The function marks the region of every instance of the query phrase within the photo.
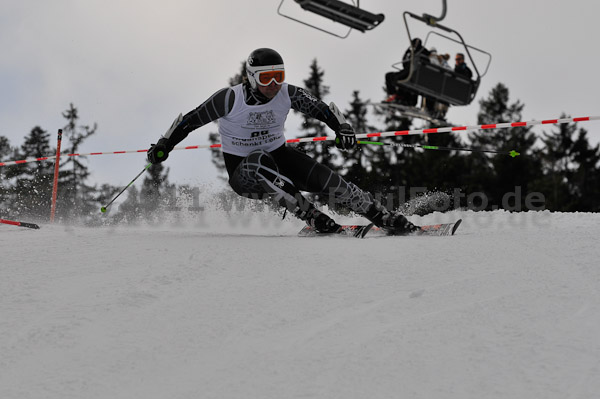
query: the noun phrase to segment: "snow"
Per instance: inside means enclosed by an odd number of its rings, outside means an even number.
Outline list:
[[[457,211],[410,218],[418,224],[464,220],[454,237],[296,238],[301,222],[263,212],[245,215],[242,223],[235,211],[214,211],[175,223],[113,227],[92,227],[42,224],[39,231],[0,224],[0,398],[20,398],[401,398],[593,398],[600,390],[600,323],[599,214],[534,212],[521,213]]]

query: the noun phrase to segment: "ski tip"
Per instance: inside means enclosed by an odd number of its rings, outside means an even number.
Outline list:
[[[369,231],[373,228],[374,224],[373,223],[369,223],[371,224],[366,225],[362,230],[359,235],[360,238],[365,238],[365,237]]]
[[[28,223],[22,222],[18,225],[21,227],[23,227],[33,229],[40,229],[39,225],[32,223]]]
[[[458,219],[454,224],[454,225],[452,229],[451,235],[454,235],[456,231],[462,222],[462,219]]]

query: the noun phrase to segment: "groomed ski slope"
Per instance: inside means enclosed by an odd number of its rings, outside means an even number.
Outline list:
[[[40,231],[0,225],[0,397],[4,399],[49,398],[158,398],[341,398],[598,398],[600,387],[600,214],[535,212],[523,213],[461,211],[410,218],[415,223],[426,224],[464,219],[455,237],[385,237],[360,240],[340,237],[296,238],[301,223],[288,218],[284,221],[266,211],[240,219],[238,215],[217,211],[178,223],[97,228],[42,224]]]

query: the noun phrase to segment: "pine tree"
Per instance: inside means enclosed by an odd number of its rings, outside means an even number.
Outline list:
[[[143,182],[140,194],[140,206],[144,216],[150,220],[154,219],[160,215],[159,209],[163,206],[167,209],[170,206],[174,206],[175,200],[175,185],[169,184],[168,179],[169,170],[161,163],[151,165]]]
[[[47,162],[32,162],[19,165],[18,172],[15,183],[14,190],[14,196],[17,204],[18,214],[34,218],[47,217],[50,212],[53,175],[53,163]],[[38,126],[36,126],[31,131],[20,148],[19,154],[19,158],[40,158],[48,155],[53,152],[50,145],[50,135]]]
[[[548,133],[544,132],[542,140],[544,146],[537,152],[543,164],[544,176],[537,183],[536,188],[544,194],[546,199],[546,207],[551,210],[560,211],[598,211],[600,207],[600,164],[600,145],[591,148],[587,135],[587,131],[582,128],[578,129],[575,123],[560,124],[555,131]],[[560,118],[567,118],[564,114]]]
[[[542,148],[535,153],[541,159],[544,177],[536,182],[536,189],[545,195],[547,209],[555,211],[569,208],[568,204],[571,200],[570,195],[569,184],[570,170],[573,168],[571,154],[574,144],[574,136],[577,130],[575,124],[560,124],[557,131],[548,133],[544,131],[541,140],[543,144]]]
[[[370,189],[381,199],[383,204],[389,209],[395,209],[407,200],[412,185],[416,183],[413,179],[411,170],[416,154],[414,149],[392,146],[379,146],[373,149],[375,153],[371,158],[372,171],[370,175]],[[409,130],[412,124],[412,119],[405,117],[400,113],[392,109],[384,110],[375,109],[375,114],[384,118],[384,131]],[[414,144],[420,139],[411,135],[397,138],[389,139],[388,143],[395,143]],[[422,185],[418,182],[417,187]]]
[[[116,187],[107,183],[103,183],[96,191],[96,194],[93,200],[99,204],[105,205],[110,202],[115,196],[115,195],[121,191],[122,187]],[[108,209],[111,210],[110,206]]]
[[[587,135],[587,131],[581,127],[578,132],[570,152],[570,157],[572,160],[572,165],[571,169],[568,173],[568,178],[569,190],[571,201],[565,210],[571,211],[590,212],[595,212],[600,210],[600,172],[599,168],[600,158],[600,146],[598,143],[595,147],[591,147]]]
[[[9,204],[11,186],[9,182],[9,178],[7,177],[10,167],[6,166],[0,168],[0,209],[8,209],[10,205]],[[0,136],[0,161],[7,161],[9,156],[14,152],[10,145],[9,139],[3,136]]]
[[[381,146],[375,145],[366,145],[359,144],[356,149],[344,153],[341,174],[359,186],[365,188],[372,187],[377,179],[372,176],[373,170],[372,164],[379,161],[382,155]],[[345,111],[344,115],[347,121],[354,129],[357,134],[371,132],[377,129],[367,121],[367,108],[364,101],[360,97],[359,91],[353,91],[352,98],[349,109]]]
[[[135,222],[139,220],[142,214],[142,207],[139,199],[140,193],[136,186],[132,185],[129,190],[127,196],[126,200],[121,203],[118,208],[117,220],[125,220],[130,223]]]
[[[210,150],[211,156],[211,160],[216,169],[217,169],[218,175],[217,177],[222,180],[227,180],[226,175],[226,168],[221,148],[217,147],[211,147]],[[220,134],[217,132],[209,132],[208,138],[210,145],[220,144]]]
[[[0,161],[4,161],[6,156],[10,154],[11,150],[10,143],[9,139],[4,136],[0,136]]]
[[[65,162],[61,162],[62,170],[59,177],[59,199],[57,202],[57,213],[62,217],[73,218],[88,214],[97,207],[93,202],[93,198],[95,194],[95,187],[87,185],[86,182],[90,175],[88,168],[82,161],[87,157],[79,156],[73,156],[67,158]],[[96,133],[97,127],[97,123],[92,126],[78,126],[79,117],[77,108],[71,103],[68,109],[62,115],[67,121],[67,125],[63,128],[64,136],[68,141],[68,151],[73,154],[78,153],[80,147],[84,141],[92,135]]]
[[[593,147],[590,146],[586,130],[581,128],[574,143],[572,154],[574,162],[577,166],[571,175],[569,181],[571,185],[571,191],[578,200],[575,208],[569,210],[575,211],[596,212],[600,211],[600,143]]]
[[[245,60],[240,63],[240,67],[239,72],[229,79],[228,82],[229,86],[231,87],[235,86],[244,82],[247,77],[246,76],[246,62]]]
[[[504,155],[491,156],[481,153],[472,153],[467,161],[467,166],[470,173],[468,181],[468,190],[472,193],[479,191],[484,193],[488,201],[488,207],[497,206],[517,210],[525,208],[524,200],[530,191],[530,185],[542,176],[541,161],[535,157],[534,148],[537,139],[530,127],[518,127],[510,129],[496,129],[473,133],[469,137],[474,146],[501,151],[517,150],[522,155],[515,158]],[[480,111],[478,115],[478,124],[513,122],[521,120],[524,106],[520,101],[509,103],[509,89],[500,82],[491,91],[488,98],[480,100]],[[504,200],[510,197],[512,193],[520,193],[521,202],[510,204]]]
[[[340,171],[340,166],[335,162],[339,154],[330,143],[325,143],[319,142],[305,145],[303,149],[306,153],[312,157],[318,162],[327,166],[336,171]],[[329,93],[329,86],[324,85],[323,80],[324,72],[320,67],[315,58],[310,65],[310,74],[308,78],[303,81],[305,87],[313,96],[319,100],[323,100]],[[327,127],[322,122],[302,113],[303,122],[301,130],[305,131],[307,137],[319,137],[327,135]]]
[[[458,151],[453,151],[426,149],[414,149],[414,155],[408,159],[411,160],[408,179],[411,188],[416,188],[428,192],[443,192],[451,194],[456,190],[464,191],[465,185],[466,156],[462,153]],[[424,145],[446,147],[462,147],[463,144],[458,136],[452,133],[443,133],[439,134],[433,134],[421,139],[419,144]]]
[[[465,153],[458,151],[452,151],[428,149],[414,149],[412,156],[408,159],[410,162],[408,181],[411,188],[419,187],[419,189],[428,192],[444,192],[451,195],[456,190],[464,191],[465,183],[466,158]],[[417,135],[415,138],[416,143],[420,145],[438,147],[448,147],[453,148],[464,147],[465,145],[460,135],[455,133],[438,133],[434,134]],[[429,127],[434,128],[440,126],[430,122]]]

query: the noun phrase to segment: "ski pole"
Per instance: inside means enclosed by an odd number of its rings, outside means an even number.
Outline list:
[[[21,222],[17,221],[6,220],[4,219],[0,219],[0,223],[17,226],[22,227],[30,228],[34,229],[38,229],[40,228],[37,224]]]
[[[422,148],[428,150],[460,151],[476,152],[489,153],[508,155],[514,158],[520,155],[520,153],[514,150],[508,151],[503,151],[491,150],[457,147],[432,146],[430,145],[408,144],[396,143],[388,143],[373,141],[357,141],[358,144],[372,145],[391,146],[395,147],[416,148]]]
[[[152,166],[152,163],[148,163],[140,173],[126,186],[105,206],[101,207],[101,212],[104,213],[106,212],[108,207],[128,188],[151,166]]]

